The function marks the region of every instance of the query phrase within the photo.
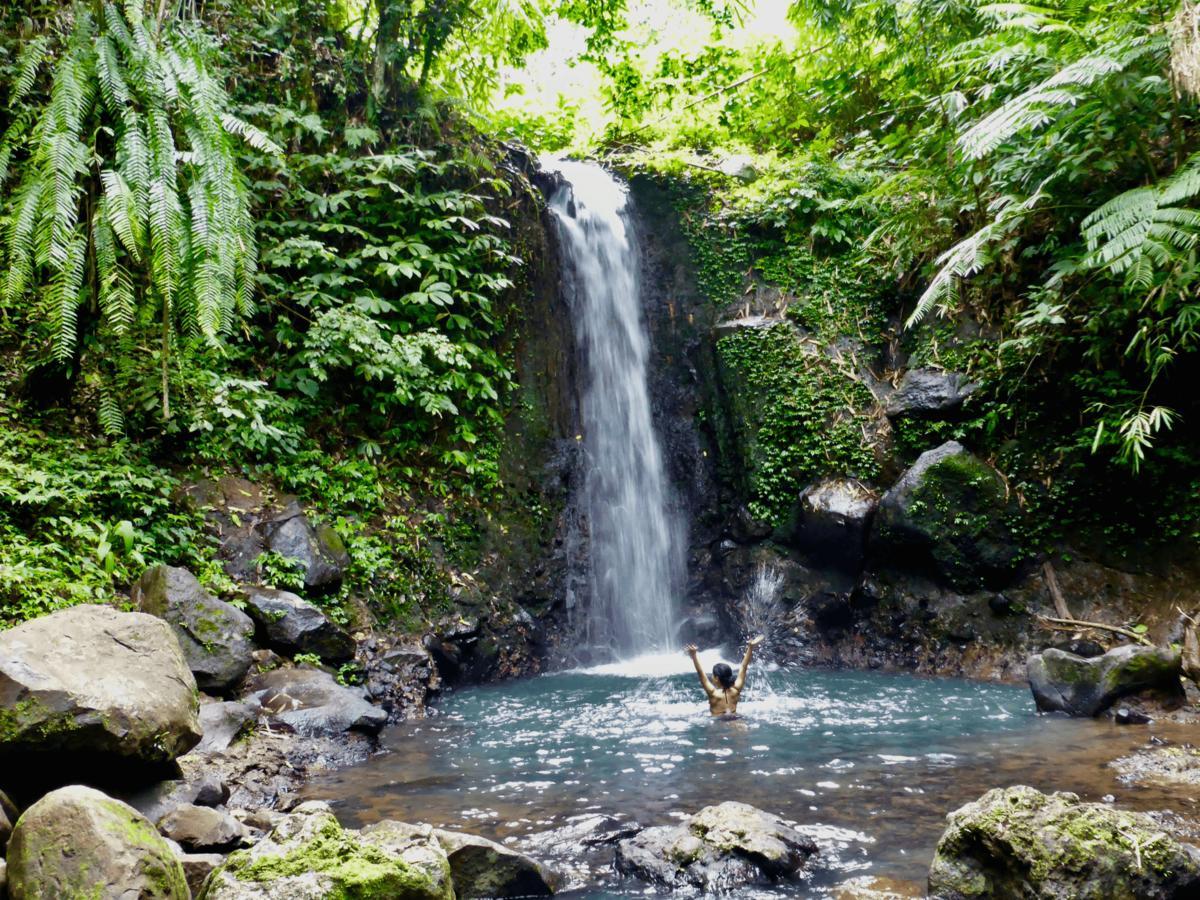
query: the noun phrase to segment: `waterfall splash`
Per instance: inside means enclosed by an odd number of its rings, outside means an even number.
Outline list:
[[[627,212],[627,188],[596,164],[555,160],[546,165],[562,174],[564,182],[548,203],[559,225],[567,291],[584,375],[580,398],[586,466],[585,507],[590,530],[590,607],[585,640],[596,651],[619,658],[671,648],[676,624],[675,590],[680,581],[681,545],[678,525],[668,508],[669,491],[659,443],[653,426],[647,380],[648,339],[643,321],[638,248]]]
[[[766,563],[760,563],[757,568],[754,580],[747,591],[744,602],[739,612],[740,623],[744,635],[748,637],[758,634],[765,636],[769,640],[780,625],[783,610],[779,602],[779,595],[784,583],[784,577],[778,570]]]

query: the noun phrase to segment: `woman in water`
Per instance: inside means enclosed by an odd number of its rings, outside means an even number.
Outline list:
[[[735,716],[738,701],[746,679],[748,669],[755,648],[764,641],[761,635],[749,640],[736,680],[730,666],[722,661],[713,666],[711,681],[702,668],[698,658],[698,649],[694,644],[686,646],[686,651],[692,660],[710,705],[710,711],[713,716]]]

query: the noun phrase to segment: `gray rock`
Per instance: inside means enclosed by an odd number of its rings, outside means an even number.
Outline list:
[[[193,898],[200,898],[206,882],[212,872],[223,864],[225,857],[219,853],[186,853],[179,857],[190,890]]]
[[[117,759],[150,765],[170,762],[200,741],[197,686],[170,626],[161,619],[141,613],[123,613],[103,606],[79,605],[0,632],[0,781],[13,772],[13,757],[37,753],[40,761],[48,763],[52,753],[79,754],[80,767],[60,769],[56,777],[79,779],[91,774],[103,774]]]
[[[287,668],[252,677],[248,686],[258,694],[263,709],[274,723],[281,723],[298,733],[310,736],[335,735],[352,730],[375,734],[388,722],[386,712],[368,701],[363,688],[340,686],[328,672],[310,668]]]
[[[856,570],[861,567],[872,517],[878,504],[877,495],[856,480],[843,478],[825,478],[807,486],[799,496],[783,536],[784,541],[826,564],[836,565],[849,570]]]
[[[250,849],[236,852],[211,876],[204,900],[326,900],[330,897],[387,897],[399,900],[454,900],[448,860],[430,833],[409,825],[392,829],[384,822],[360,833],[342,828],[325,803],[310,802],[302,804],[274,828],[270,835]],[[304,871],[281,874],[276,870],[279,859],[305,859]]]
[[[794,830],[778,817],[743,803],[730,801],[703,809],[680,824],[649,828],[618,844],[615,862],[619,872],[674,889],[698,889],[707,894],[724,893],[745,885],[796,878],[810,857],[817,852],[816,844],[808,837]]]
[[[1117,810],[1106,804],[1084,803],[1070,793],[1043,794],[1027,786],[1018,786],[993,790],[949,815],[947,828],[940,840],[929,873],[929,894],[932,900],[1009,900],[1013,898],[1044,898],[1048,900],[1115,900],[1119,898],[1162,900],[1200,897],[1200,864],[1195,853],[1168,835],[1149,816]]]
[[[8,847],[9,890],[12,900],[49,900],[53,898],[94,898],[98,900],[126,900],[131,897],[147,900],[189,900],[190,893],[184,873],[171,845],[156,832],[151,824],[130,806],[88,787],[72,786],[50,792],[22,814]]]
[[[158,823],[158,829],[162,835],[176,842],[188,852],[226,851],[247,845],[248,833],[241,823],[226,812],[203,806],[186,804],[178,806],[166,814]]]
[[[193,752],[205,753],[218,752],[227,749],[257,718],[261,709],[259,704],[251,700],[204,703],[200,708],[199,716],[204,736]]]
[[[249,587],[244,590],[248,612],[258,624],[266,640],[272,647],[288,654],[313,653],[330,662],[338,663],[353,659],[356,647],[353,638],[342,629],[330,621],[318,607],[290,592],[262,587]]]
[[[980,386],[976,383],[969,382],[964,374],[931,368],[917,368],[906,371],[897,388],[887,399],[885,410],[888,417],[911,416],[935,416],[953,411],[961,407],[966,398]]]
[[[474,898],[501,898],[550,896],[555,892],[561,880],[557,873],[526,856],[495,842],[477,836],[438,829],[434,833],[449,861],[455,893],[459,900]]]
[[[250,668],[253,649],[254,624],[250,617],[230,604],[212,597],[187,569],[159,565],[148,569],[131,589],[131,598],[141,611],[164,619],[171,624],[199,687],[209,693],[225,693],[234,688]]]
[[[6,794],[0,791],[0,858],[2,858],[13,828],[19,817],[19,811]]]
[[[740,318],[720,321],[713,327],[713,336],[715,341],[744,330],[749,330],[769,328],[780,324],[786,320],[780,318],[760,315],[751,315]]]
[[[114,796],[127,803],[152,822],[157,822],[176,808],[187,805],[216,806],[226,801],[230,795],[228,787],[217,774],[209,773],[188,781],[176,779],[162,781],[150,786],[129,792],[119,792]]]
[[[294,503],[277,516],[259,526],[267,549],[297,562],[304,571],[304,586],[307,592],[330,593],[340,588],[350,559],[343,542],[334,529],[324,524],[313,526],[299,505]]]
[[[1065,712],[1073,716],[1094,716],[1110,707],[1117,699],[1147,690],[1157,690],[1173,697],[1183,697],[1180,653],[1166,649],[1126,644],[1109,651],[1101,656],[1086,658],[1052,648],[1031,656],[1027,664],[1029,682],[1038,710]]]
[[[1007,518],[1018,511],[999,473],[952,440],[921,455],[880,501],[872,526],[870,550],[904,569],[930,568],[960,590],[1003,587],[1014,577],[1020,555]]]

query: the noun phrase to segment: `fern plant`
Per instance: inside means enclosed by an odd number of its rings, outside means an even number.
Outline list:
[[[99,356],[108,362],[109,376],[100,405],[106,431],[122,431],[124,406],[112,390],[114,373],[140,378],[137,363],[148,355],[137,347],[155,334],[162,416],[169,419],[172,343],[197,338],[214,348],[250,308],[256,265],[256,247],[247,186],[237,162],[237,143],[242,140],[263,151],[276,151],[268,137],[231,113],[229,99],[209,63],[209,45],[202,32],[186,21],[149,19],[138,0],[74,8],[59,28],[35,38],[23,48],[8,105],[15,115],[0,142],[0,189],[9,188],[6,226],[0,236],[7,266],[0,293],[4,306],[32,303],[50,327],[51,356],[63,362],[78,356],[84,330],[95,336]]]

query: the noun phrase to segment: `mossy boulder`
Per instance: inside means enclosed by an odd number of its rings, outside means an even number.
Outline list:
[[[1156,691],[1162,699],[1182,700],[1181,658],[1178,652],[1162,648],[1125,644],[1096,657],[1087,658],[1052,648],[1031,656],[1027,663],[1029,683],[1038,709],[1042,711],[1065,712],[1073,716],[1094,716],[1106,710],[1119,698],[1146,691]]]
[[[1149,817],[1099,804],[1082,802],[1070,792],[1046,795],[1030,787],[1018,786],[995,790],[950,814],[929,872],[929,895],[934,900],[1010,900],[1017,897],[1050,900],[1164,900],[1200,896],[1200,863],[1195,852],[1168,835]]]
[[[27,791],[39,776],[56,786],[66,780],[91,781],[123,768],[150,773],[189,750],[201,739],[197,686],[171,627],[161,619],[141,613],[124,613],[104,606],[81,605],[36,619],[0,633],[0,786],[15,796]]]
[[[448,858],[457,900],[470,900],[474,898],[502,898],[551,896],[561,880],[556,873],[534,860],[507,847],[478,836],[438,829],[434,834]]]
[[[321,594],[336,592],[341,586],[350,558],[344,544],[333,528],[327,525],[313,525],[299,504],[293,502],[275,517],[255,527],[263,536],[266,549],[296,561],[304,573],[304,587],[307,592]]]
[[[230,604],[212,597],[187,569],[160,565],[148,569],[131,589],[131,599],[141,611],[163,619],[171,625],[199,687],[208,693],[226,694],[238,684],[250,668],[253,650],[254,622],[250,617]]]
[[[903,567],[927,566],[952,585],[963,590],[1005,586],[1015,574],[1020,555],[1010,522],[1018,510],[998,472],[953,440],[922,454],[880,501],[871,535],[871,552]]]
[[[795,830],[778,817],[743,803],[731,801],[703,809],[680,824],[648,828],[618,844],[615,863],[618,871],[671,889],[699,890],[708,895],[728,892],[746,885],[770,883],[797,877],[817,848],[811,839]]]
[[[449,864],[431,834],[405,834],[403,840],[394,835],[373,836],[342,828],[325,803],[311,802],[301,805],[253,848],[231,854],[226,863],[209,877],[202,900],[396,900],[454,900]]]
[[[185,874],[173,848],[140,813],[124,803],[86,786],[71,786],[48,793],[21,816],[11,838],[7,857],[10,900],[126,900],[132,896],[144,900],[190,900],[190,893]]]

